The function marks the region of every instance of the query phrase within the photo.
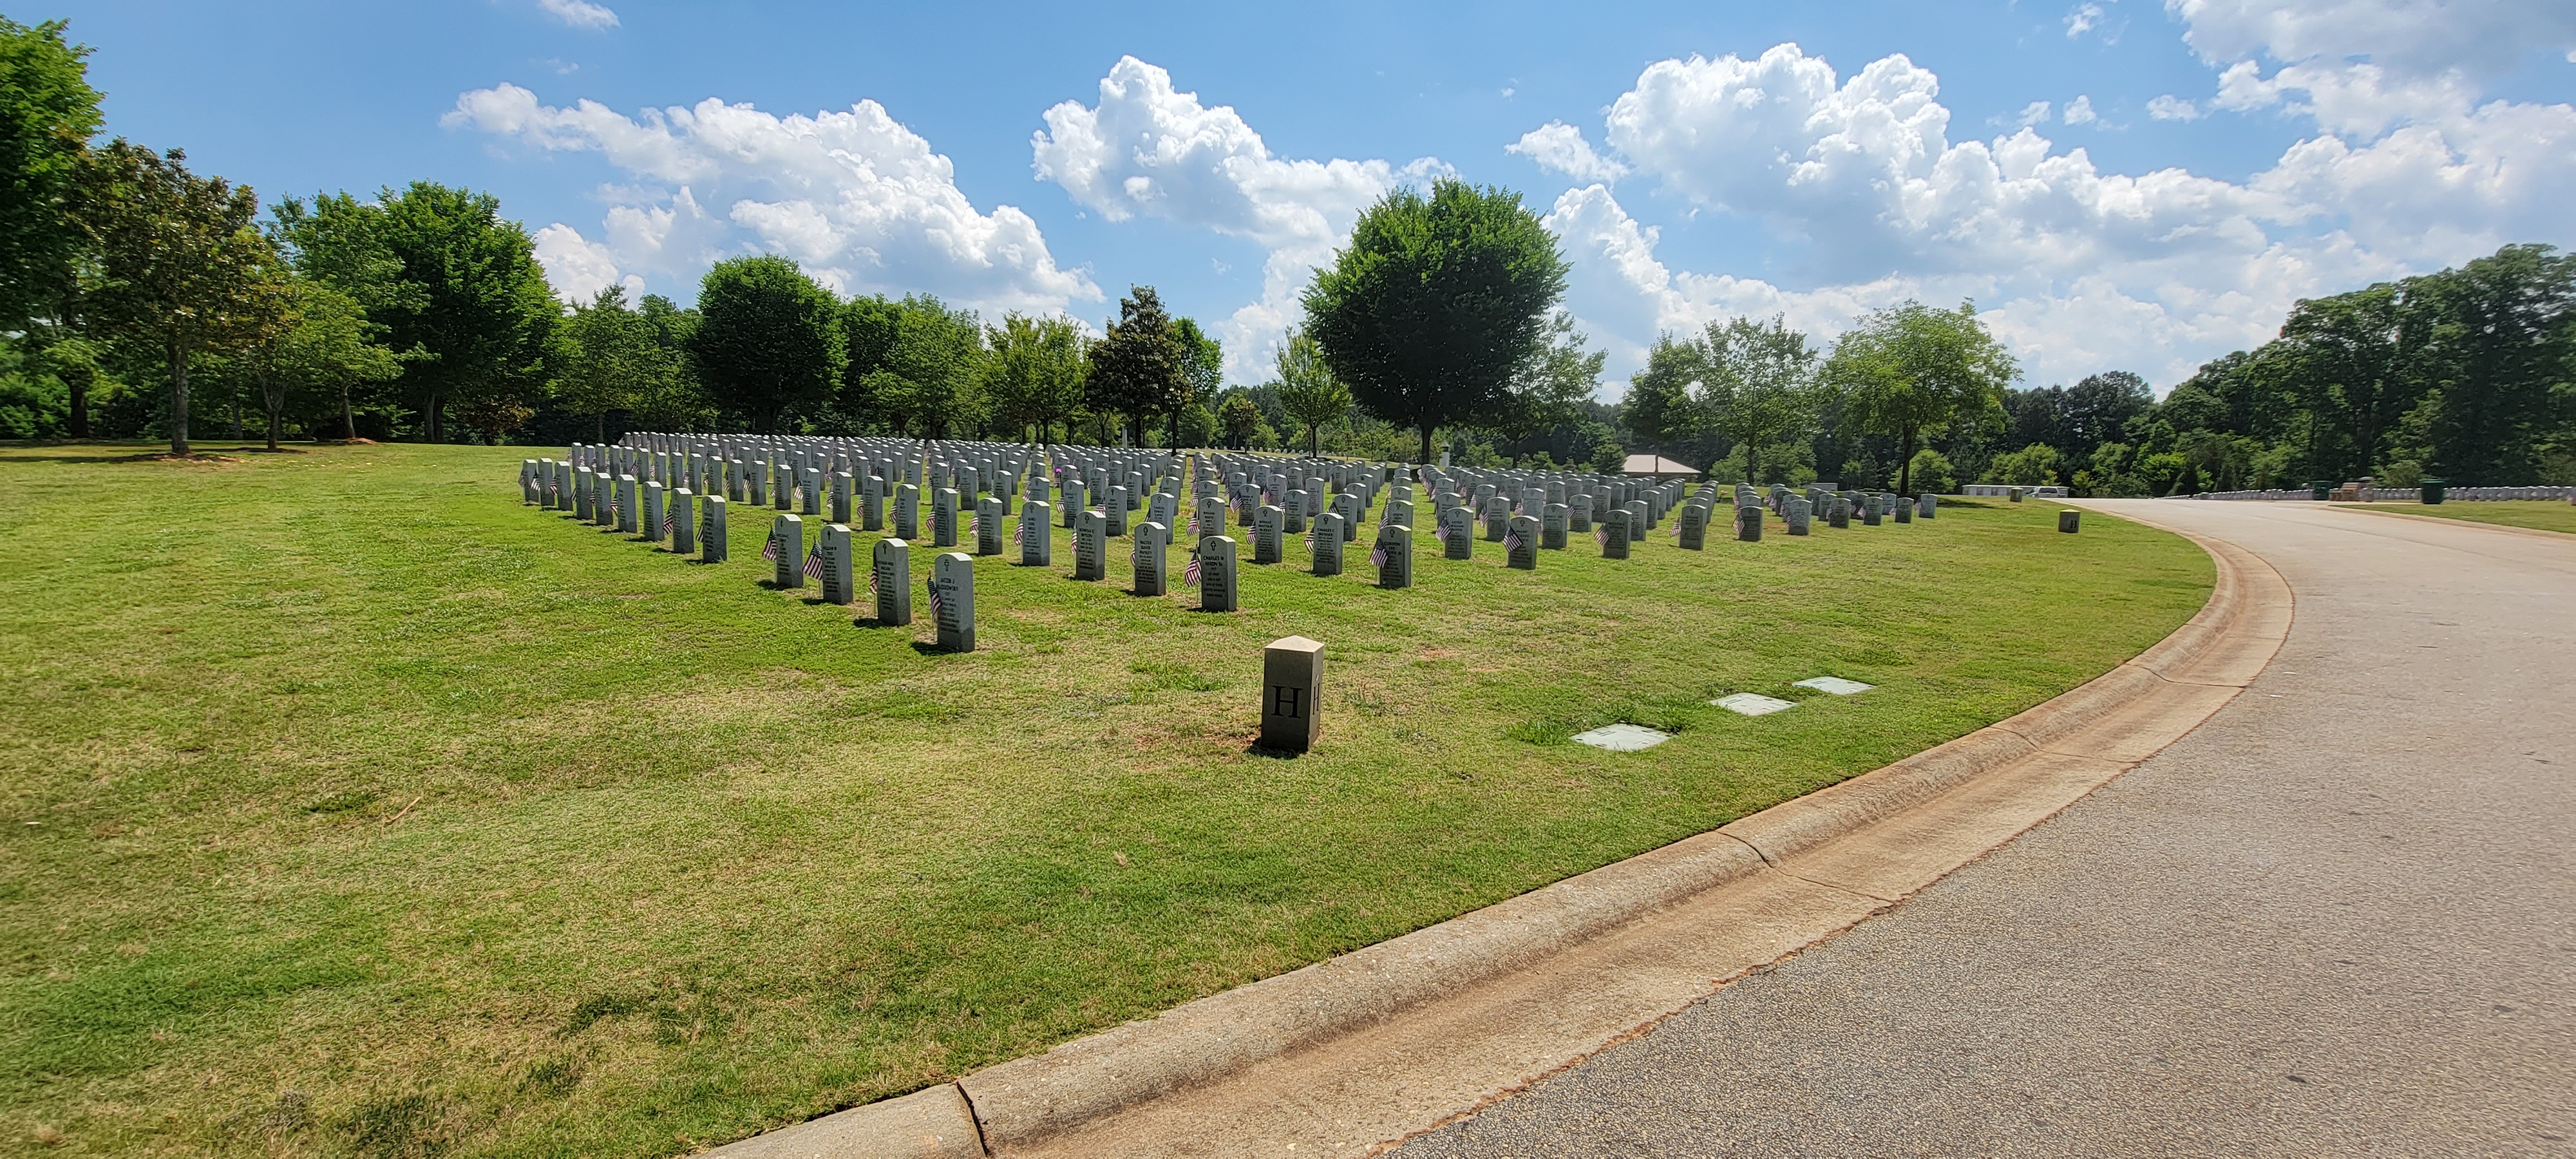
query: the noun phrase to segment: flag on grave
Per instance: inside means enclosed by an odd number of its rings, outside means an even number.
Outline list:
[[[1183,587],[1195,587],[1199,585],[1201,577],[1201,561],[1198,554],[1194,553],[1188,558],[1183,575]]]
[[[1370,557],[1370,562],[1373,567],[1382,568],[1387,565],[1388,555],[1385,546],[1381,543],[1373,549]]]
[[[823,567],[820,538],[818,539],[803,560],[803,571],[809,577],[819,581],[823,580]]]
[[[879,580],[877,570],[872,567],[869,573],[868,581],[869,587],[869,595],[872,602],[879,598]]]
[[[928,602],[932,620],[936,623],[941,617],[944,604],[941,594],[941,585],[934,579],[926,584],[928,591]]]
[[[761,553],[764,560],[774,561],[779,558],[781,547],[777,531],[773,529]]]
[[[970,514],[966,534],[971,538],[980,538],[980,514]]]
[[[1608,536],[1607,527],[1595,528],[1594,537],[1599,545],[1606,548]]]
[[[1504,545],[1506,552],[1517,552],[1522,547],[1522,539],[1517,531],[1508,531],[1504,540]]]

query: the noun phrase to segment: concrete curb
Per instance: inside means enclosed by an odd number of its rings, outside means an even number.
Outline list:
[[[1086,1130],[1175,1092],[1202,1087],[1393,1019],[1399,1013],[1551,961],[1571,950],[1776,868],[1784,861],[1834,862],[1829,845],[1863,830],[1900,827],[1915,814],[1936,814],[1990,772],[2050,761],[2094,766],[2073,783],[2076,797],[2173,741],[2243,687],[2275,653],[2289,623],[2287,588],[2268,565],[2235,545],[2186,534],[2212,555],[2218,580],[2200,613],[2157,644],[2097,679],[2020,714],[1876,770],[1680,841],[1385,942],[1209,997],[927,1090],[845,1111],[716,1150],[730,1159],[978,1155],[1023,1150]],[[1880,873],[1898,884],[1875,887],[1867,866],[1846,882],[1819,882],[1852,897],[1903,897],[1922,874]],[[2062,803],[1979,842],[1978,855],[2061,807]],[[2257,568],[2281,598],[2250,599],[2247,579]],[[1933,878],[1956,866],[1932,866]]]

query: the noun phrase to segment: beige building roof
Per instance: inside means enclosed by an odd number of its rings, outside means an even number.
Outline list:
[[[1623,474],[1634,475],[1666,476],[1675,475],[1698,475],[1702,469],[1658,455],[1648,454],[1632,454],[1626,457]]]

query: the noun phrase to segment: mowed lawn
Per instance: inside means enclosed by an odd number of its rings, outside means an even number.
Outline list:
[[[1524,574],[1483,541],[1473,562],[1442,561],[1425,533],[1413,591],[1378,591],[1364,562],[1373,517],[1341,578],[1245,565],[1240,615],[1195,613],[1193,596],[1131,597],[1122,540],[1108,582],[1074,583],[1064,530],[1049,569],[978,560],[979,652],[929,652],[930,626],[886,630],[762,581],[766,511],[735,513],[732,563],[706,567],[518,502],[515,448],[363,446],[274,455],[220,448],[233,462],[157,462],[128,447],[0,448],[3,817],[0,821],[0,1065],[7,1151],[57,1154],[667,1155],[905,1091],[1399,934],[1692,834],[1966,732],[2076,686],[2157,641],[2203,604],[2212,568],[2191,543],[2098,514],[2061,536],[2052,504],[1949,505],[1935,522],[1853,529],[1680,551],[1660,529],[1627,562],[1602,560],[1588,536]],[[1324,739],[1298,760],[1253,754],[1261,645],[1296,632],[1327,643]],[[1678,731],[1663,747],[1617,755],[1567,742],[1571,731],[1622,719]],[[1794,711],[1742,719],[1705,702],[1739,690],[1802,700]],[[1810,695],[1790,682],[1828,673],[1881,686],[1851,699]]]
[[[2437,505],[2414,503],[2384,503],[2364,505],[2341,505],[2367,511],[2448,518],[2457,520],[2576,534],[2576,505],[2561,501],[2521,500],[2496,501],[2452,501]]]

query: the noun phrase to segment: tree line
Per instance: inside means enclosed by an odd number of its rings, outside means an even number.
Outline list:
[[[2576,485],[2576,260],[2541,245],[2511,245],[2462,266],[2296,304],[2271,342],[2209,361],[2158,402],[2141,375],[2113,369],[2064,385],[2015,390],[2013,362],[1977,323],[1969,305],[1945,312],[1910,303],[1871,315],[1826,350],[1776,319],[1716,321],[1696,335],[1663,337],[1632,384],[1621,414],[1633,437],[1724,477],[1800,483],[1827,477],[1850,486],[1943,489],[1967,482],[2068,486],[2076,495],[2145,496],[2295,487],[2367,477],[2404,487],[2434,475],[2462,485]]]

